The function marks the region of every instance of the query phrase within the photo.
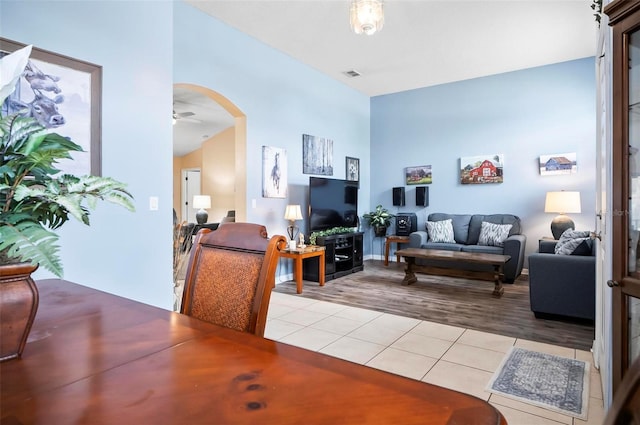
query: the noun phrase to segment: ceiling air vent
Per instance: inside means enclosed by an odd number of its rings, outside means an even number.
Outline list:
[[[361,76],[361,73],[353,69],[351,70],[350,70],[343,72],[345,75],[351,78],[353,78]]]

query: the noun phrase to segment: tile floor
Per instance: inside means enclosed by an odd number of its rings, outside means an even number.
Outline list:
[[[424,321],[285,294],[272,292],[265,337],[397,374],[471,394],[489,401],[501,411],[510,425],[572,425],[601,424],[604,416],[602,395],[599,372],[591,367],[590,396],[588,421],[582,420],[492,394],[484,389],[509,348],[514,345],[528,349],[592,362],[591,352],[578,350]]]

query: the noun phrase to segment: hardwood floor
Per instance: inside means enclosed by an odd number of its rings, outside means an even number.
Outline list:
[[[326,282],[325,287],[319,287],[317,282],[304,281],[302,297],[326,301],[461,327],[584,350],[590,350],[594,336],[594,325],[582,322],[536,319],[530,309],[529,299],[528,276],[522,276],[513,284],[505,284],[504,294],[500,299],[492,296],[494,282],[418,274],[418,282],[408,286],[400,285],[404,275],[404,264],[391,263],[386,268],[380,260],[365,261],[364,271]],[[289,294],[297,294],[294,280],[276,285],[274,291]]]

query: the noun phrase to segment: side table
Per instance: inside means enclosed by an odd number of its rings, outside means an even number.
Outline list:
[[[391,243],[401,244],[404,243],[409,243],[409,236],[389,235],[391,236],[386,236],[385,243],[385,255],[384,266],[388,266],[389,262],[388,260],[390,247]],[[400,262],[400,256],[396,255],[397,262]]]
[[[323,246],[310,245],[303,248],[298,248],[293,250],[287,249],[281,251],[279,255],[284,258],[289,258],[294,260],[294,276],[296,283],[296,291],[298,294],[302,293],[303,283],[303,274],[302,263],[304,259],[314,257],[319,257],[319,286],[324,286],[325,282],[325,247]]]

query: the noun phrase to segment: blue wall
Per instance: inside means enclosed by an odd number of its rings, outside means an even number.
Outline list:
[[[127,183],[135,198],[137,211],[133,213],[106,203],[100,204],[91,217],[91,228],[75,222],[68,222],[61,230],[61,251],[66,279],[169,309],[172,305],[171,210],[172,182],[172,127],[170,119],[172,100],[172,50],[173,6],[171,1],[92,1],[88,2],[46,1],[2,1],[0,5],[0,30],[3,37],[103,66],[102,107],[102,173]],[[157,196],[160,200],[160,211],[149,211],[149,196]],[[36,278],[49,277],[48,273],[40,271]]]
[[[542,212],[546,190],[581,190],[583,214],[572,214],[578,228],[591,230],[595,195],[595,73],[592,58],[422,89],[369,98],[179,1],[89,1],[85,2],[0,0],[0,36],[101,65],[103,69],[102,112],[102,174],[127,182],[136,199],[137,213],[102,203],[92,217],[91,228],[71,222],[60,231],[65,278],[165,308],[172,306],[171,256],[172,142],[171,114],[174,82],[200,84],[227,97],[247,115],[248,221],[263,222],[271,234],[285,232],[284,210],[287,203],[307,204],[308,175],[302,174],[302,133],[334,139],[334,178],[344,178],[344,156],[360,158],[361,187],[359,195],[360,215],[380,203],[391,207],[391,187],[404,185],[404,167],[432,164],[434,180],[430,187],[430,206],[421,210],[413,206],[413,188],[408,185],[408,206],[400,210],[418,212],[422,228],[427,212],[509,212],[521,216],[529,239],[528,250],[533,251],[539,237],[548,235],[551,216]],[[264,144],[288,150],[289,194],[287,199],[261,198],[261,148]],[[463,186],[458,183],[459,157],[495,153],[505,154],[505,180],[504,184]],[[579,173],[560,177],[540,177],[536,163],[540,154],[578,152]],[[382,252],[368,231],[365,256]],[[160,211],[148,211],[149,196],[160,198]],[[291,272],[285,260],[279,273]],[[50,276],[41,270],[36,278]]]
[[[285,233],[287,223],[283,218],[286,203],[307,204],[308,175],[302,175],[302,133],[334,139],[334,178],[345,178],[344,156],[361,158],[361,175],[366,179],[369,172],[369,98],[181,2],[165,1],[44,1],[0,0],[0,36],[103,66],[102,108],[102,156],[103,174],[128,183],[138,210],[134,213],[103,203],[93,215],[91,228],[71,221],[61,231],[61,249],[66,279],[169,309],[173,303],[171,262],[172,232],[172,129],[170,117],[172,109],[173,83],[192,83],[207,87],[225,96],[247,115],[247,206],[256,199],[256,208],[248,210],[247,220],[265,224],[270,234]],[[261,198],[261,157],[263,145],[285,148],[288,154],[289,199]],[[368,208],[369,189],[366,184],[360,192],[361,210]],[[159,196],[159,211],[149,211],[149,196]],[[289,261],[283,260],[279,273],[290,273]],[[35,278],[51,277],[47,272],[39,271]]]
[[[582,200],[582,214],[569,214],[580,230],[593,230],[595,213],[595,66],[593,57],[568,62],[376,97],[371,99],[371,171],[371,206],[382,204],[393,211],[417,212],[420,230],[430,212],[465,213],[511,213],[521,217],[524,232],[527,236],[527,254],[536,250],[539,237],[551,236],[549,227],[554,215],[543,213],[546,191],[569,190],[580,191]],[[460,156],[504,154],[504,184],[463,185],[459,183]],[[429,207],[415,208],[415,187],[404,185],[404,167],[432,165],[433,183],[429,185]],[[578,170],[576,174],[560,176],[540,176],[538,165],[540,155],[577,152]],[[392,187],[406,186],[407,207],[392,207]],[[379,246],[372,244],[374,254],[379,255]]]
[[[265,224],[270,233],[286,234],[287,221],[283,220],[286,204],[301,204],[305,221],[296,223],[306,234],[309,175],[302,174],[302,134],[308,134],[332,139],[334,151],[334,178],[345,179],[345,156],[360,158],[361,175],[368,176],[369,170],[370,112],[370,98],[273,49],[184,3],[176,3],[174,38],[174,81],[207,87],[225,96],[247,116],[247,221]],[[272,146],[286,149],[288,162],[288,198],[262,198],[262,146]],[[359,210],[364,212],[368,208],[369,188],[366,184],[360,191]],[[287,267],[289,260],[280,264]],[[251,207],[255,198],[256,208]]]

